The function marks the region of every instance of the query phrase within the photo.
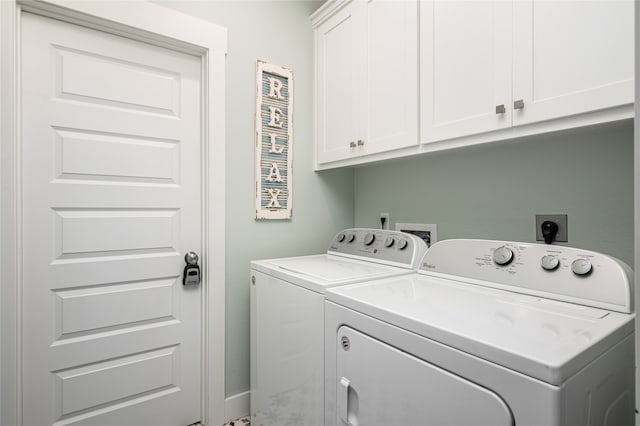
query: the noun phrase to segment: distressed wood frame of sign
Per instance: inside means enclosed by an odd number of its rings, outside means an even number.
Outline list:
[[[292,213],[292,183],[293,87],[292,70],[257,60],[256,89],[256,219],[291,219]]]

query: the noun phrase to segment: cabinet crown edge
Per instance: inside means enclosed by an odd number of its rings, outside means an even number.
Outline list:
[[[320,6],[317,10],[310,15],[311,24],[314,29],[316,28],[338,11],[348,4],[356,0],[327,0],[324,4]]]

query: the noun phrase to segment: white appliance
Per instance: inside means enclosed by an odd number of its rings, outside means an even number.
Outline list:
[[[298,425],[311,426],[324,424],[324,294],[327,288],[363,281],[407,274],[415,270],[427,248],[426,243],[416,236],[395,231],[364,229],[347,229],[337,234],[331,242],[326,254],[256,261],[251,262],[251,402],[252,426]]]
[[[326,425],[398,425],[481,426],[634,425],[634,324],[631,270],[623,263],[603,254],[566,247],[480,240],[444,240],[433,245],[426,253],[419,272],[410,275],[334,288],[327,291],[325,313]]]

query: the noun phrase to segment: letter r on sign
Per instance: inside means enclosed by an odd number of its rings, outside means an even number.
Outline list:
[[[278,79],[271,77],[268,78],[269,84],[269,92],[268,97],[271,98],[281,100],[285,100],[281,93],[282,87],[282,82]]]

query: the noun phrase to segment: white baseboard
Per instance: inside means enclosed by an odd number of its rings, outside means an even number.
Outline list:
[[[225,403],[225,422],[227,422],[246,416],[250,415],[250,392],[246,391],[226,398]]]

